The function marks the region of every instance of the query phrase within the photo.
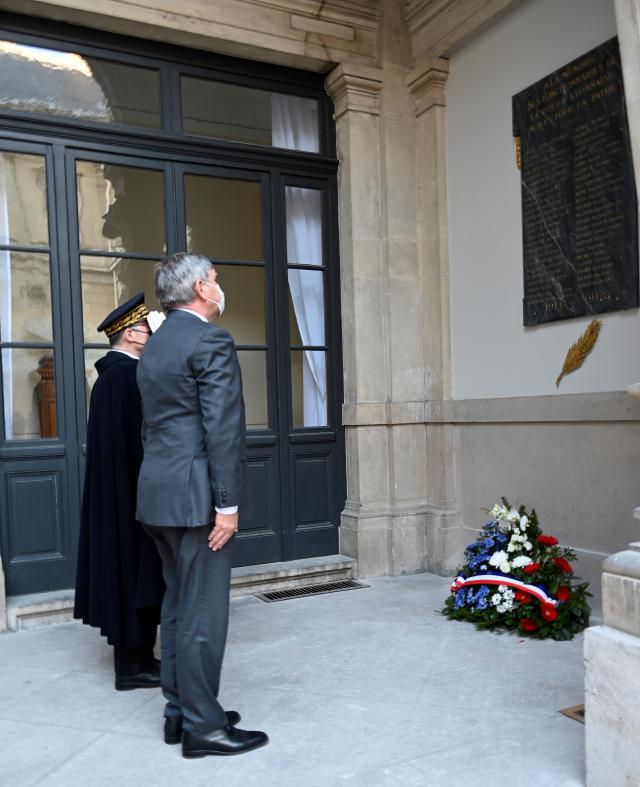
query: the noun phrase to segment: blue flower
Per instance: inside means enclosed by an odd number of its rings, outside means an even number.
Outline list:
[[[456,593],[454,604],[455,609],[459,609],[465,605],[466,599],[466,591],[462,589]]]

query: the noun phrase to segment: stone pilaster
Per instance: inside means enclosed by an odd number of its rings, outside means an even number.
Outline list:
[[[625,787],[636,783],[640,772],[640,707],[636,699],[640,693],[640,586],[640,541],[629,545],[627,550],[612,555],[604,561],[602,583],[604,625],[590,628],[585,633],[586,749],[587,787]],[[636,518],[640,518],[640,509],[636,509]]]
[[[604,625],[590,628],[585,632],[586,754],[587,787],[626,787],[637,783],[640,772],[640,707],[637,700],[640,692],[640,542],[633,542],[626,550],[609,556],[603,563],[602,588]],[[621,52],[626,101],[636,181],[640,179],[640,6],[638,0],[615,0],[616,19]],[[635,508],[634,517],[640,520],[640,508]]]
[[[345,403],[386,402],[389,392],[388,341],[386,326],[385,272],[383,262],[383,190],[380,151],[380,97],[382,86],[382,70],[343,63],[330,73],[325,84],[335,106],[337,144],[340,166],[338,182],[339,198],[344,381]],[[347,499],[341,522],[341,552],[358,560],[358,572],[362,575],[390,574],[390,527],[388,515],[390,488],[389,437],[386,425],[365,424],[345,424],[345,440],[347,459]]]
[[[438,401],[451,398],[450,280],[449,274],[446,176],[445,87],[448,74],[448,61],[442,58],[424,58],[406,78],[416,117],[418,228],[418,242],[423,291],[423,361],[425,377],[425,400]],[[460,514],[457,503],[455,455],[455,431],[452,424],[429,424],[427,428],[427,507],[426,526],[427,568],[438,573],[449,573],[459,560]]]

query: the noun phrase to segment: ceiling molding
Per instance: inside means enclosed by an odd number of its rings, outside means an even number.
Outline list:
[[[463,44],[508,10],[524,0],[405,0],[405,19],[410,32],[414,57],[426,56],[433,57],[447,57],[454,48]]]
[[[262,8],[270,8],[313,19],[331,21],[376,30],[380,16],[380,0],[244,0]]]

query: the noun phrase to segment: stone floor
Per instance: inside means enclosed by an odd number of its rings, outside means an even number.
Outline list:
[[[222,701],[243,714],[243,726],[267,730],[271,740],[267,747],[239,757],[184,760],[178,746],[166,746],[161,739],[163,702],[158,690],[114,692],[110,652],[96,631],[75,623],[0,635],[0,783],[6,787],[38,784],[56,787],[219,785],[226,787],[307,787],[350,785],[361,787],[438,787],[452,784],[476,787],[557,787],[584,784],[584,726],[559,714],[558,709],[583,702],[582,637],[567,643],[525,640],[517,636],[478,632],[469,624],[449,621],[436,613],[449,589],[447,579],[427,574],[371,580],[367,589],[267,604],[251,596],[234,600],[223,680]]]

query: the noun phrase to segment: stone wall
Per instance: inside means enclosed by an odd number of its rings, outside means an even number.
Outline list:
[[[583,540],[583,532],[567,529],[566,522],[582,520],[595,505],[598,474],[612,484],[622,477],[625,491],[615,506],[616,528],[623,519],[633,475],[632,431],[622,421],[601,425],[595,417],[568,415],[569,426],[545,415],[530,419],[539,404],[528,398],[504,407],[518,409],[511,422],[493,412],[472,423],[469,414],[483,409],[483,402],[452,402],[449,235],[446,135],[448,60],[443,59],[519,2],[515,0],[461,3],[444,0],[380,0],[374,3],[363,0],[224,0],[215,3],[187,0],[178,10],[170,0],[5,0],[3,8],[200,49],[327,72],[326,88],[334,100],[339,161],[339,207],[345,404],[343,410],[347,454],[348,494],[342,521],[342,551],[357,558],[360,575],[395,574],[427,569],[447,574],[455,568],[469,529],[478,525],[478,508],[491,504],[496,494],[505,493],[539,507],[547,486],[556,480],[548,468],[559,468],[570,459],[565,437],[595,451],[590,463],[580,454],[580,477],[592,483],[585,508],[578,506],[583,492],[576,484],[565,505],[558,492],[549,511],[550,526],[557,522],[563,539],[597,555],[617,546],[616,535],[609,543]],[[609,444],[621,434],[630,463],[614,475],[603,458],[594,456],[602,432]],[[523,443],[536,446],[523,463],[518,447]],[[559,407],[571,412],[575,400],[559,397]],[[551,442],[553,461],[546,463],[543,448]]]
[[[640,457],[640,403],[623,393],[611,393],[454,402],[454,411],[457,422],[456,447],[462,503],[463,544],[473,541],[474,531],[486,521],[484,511],[506,494],[514,505],[535,506],[543,531],[557,536],[562,544],[574,548],[578,556],[575,573],[590,582],[595,608],[599,606],[602,561],[610,554],[624,548],[637,534],[637,521],[633,519],[633,509],[638,500]]]

